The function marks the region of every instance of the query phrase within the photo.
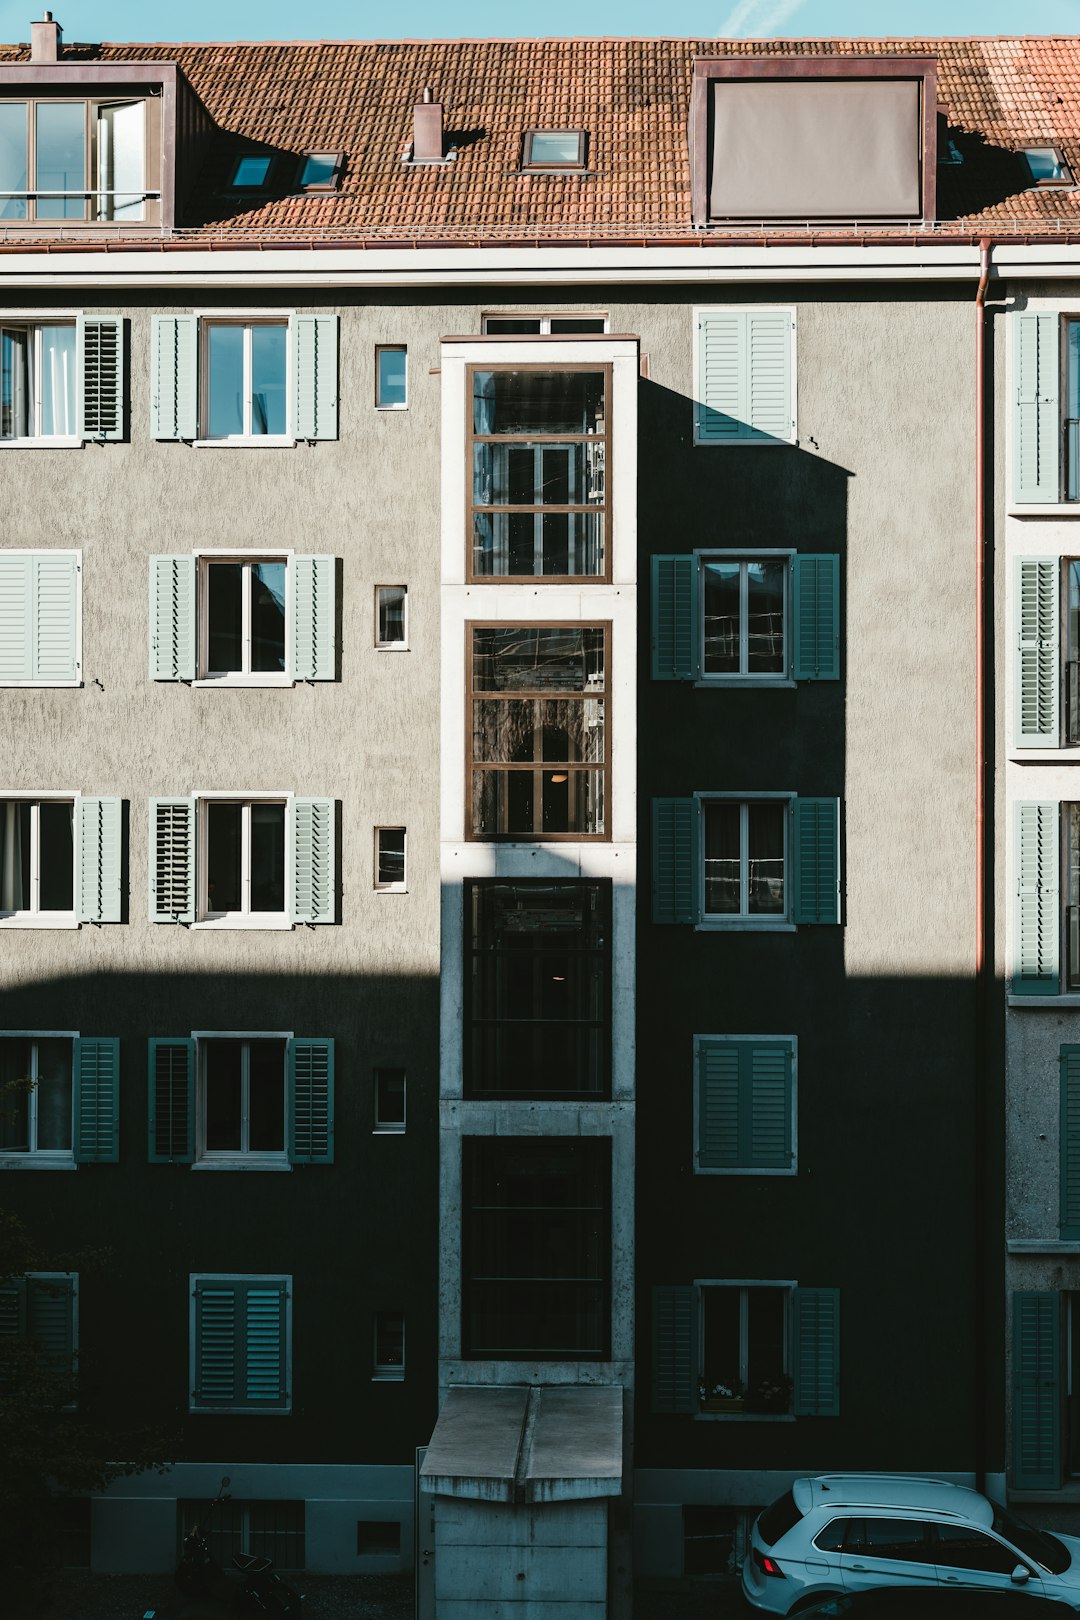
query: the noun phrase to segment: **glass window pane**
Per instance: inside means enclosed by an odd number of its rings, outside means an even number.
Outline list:
[[[285,806],[281,804],[254,803],[251,807],[251,911],[256,912],[282,912],[285,906]]]
[[[378,645],[383,646],[403,645],[405,639],[405,609],[407,590],[406,586],[379,586],[378,591]]]
[[[541,319],[537,317],[488,317],[484,323],[484,332],[494,335],[538,335],[541,331]]]
[[[32,1076],[31,1042],[20,1038],[0,1038],[0,1151],[29,1151],[29,1101]]]
[[[22,220],[27,218],[27,203],[25,197],[4,196],[3,193],[18,192],[25,193],[28,189],[28,165],[27,104],[23,102],[0,102],[0,221]]]
[[[377,881],[381,884],[403,884],[405,880],[405,828],[380,828],[378,832],[377,867]]]
[[[706,1287],[701,1290],[701,1305],[703,1316],[704,1357],[703,1380],[706,1398],[726,1399],[743,1394],[743,1384],[740,1351],[740,1306],[741,1290],[737,1287]]]
[[[232,185],[238,188],[261,188],[266,182],[272,162],[272,156],[258,156],[252,155],[238,158],[233,172]]]
[[[207,437],[218,438],[242,435],[244,427],[244,327],[229,325],[210,325],[208,332],[207,349],[208,371],[208,414]]]
[[[27,801],[0,801],[0,912],[10,913],[29,910],[32,904],[31,887],[31,804]]]
[[[482,435],[545,433],[603,434],[606,425],[605,373],[537,370],[473,372],[473,432]]]
[[[740,566],[738,562],[711,561],[704,564],[704,669],[707,674],[740,673]]]
[[[747,1385],[758,1406],[766,1405],[775,1410],[787,1410],[785,1370],[785,1296],[783,1290],[772,1288],[749,1288],[747,1292]]]
[[[240,563],[210,563],[207,570],[208,648],[208,672],[213,674],[243,671],[242,607],[242,589],[243,569]]]
[[[1073,320],[1066,322],[1066,386],[1067,394],[1066,417],[1066,497],[1071,500],[1080,499],[1080,321]]]
[[[29,355],[30,335],[26,330],[4,328],[0,333],[0,436],[6,439],[29,437],[30,367]]]
[[[575,131],[534,131],[531,137],[529,160],[531,165],[549,164],[573,164],[579,162],[580,146],[580,134]]]
[[[300,180],[301,186],[328,186],[333,182],[337,170],[338,154],[307,154],[303,161]]]
[[[208,801],[203,807],[207,817],[207,911],[212,914],[239,912],[242,907],[241,862],[241,834],[242,808],[239,804]]]
[[[45,911],[70,912],[74,909],[74,869],[73,808],[70,802],[42,802],[39,808],[39,834],[40,910]]]
[[[787,807],[783,802],[749,804],[748,811],[749,910],[751,914],[783,914],[785,906],[784,863],[784,830]]]
[[[741,858],[740,835],[740,805],[733,801],[711,801],[704,806],[705,868],[705,913],[736,915],[740,912],[740,880]]]
[[[1009,1576],[1019,1561],[1017,1554],[1011,1549],[987,1536],[965,1526],[944,1524],[936,1524],[934,1558],[936,1563],[947,1567],[992,1573]]]
[[[927,1536],[927,1527],[918,1521],[879,1519],[867,1517],[864,1522],[865,1551],[874,1557],[919,1562],[931,1562],[932,1555]]]
[[[98,108],[97,120],[98,164],[98,218],[140,221],[145,217],[145,103],[137,101]]]
[[[283,1152],[285,1148],[285,1047],[281,1040],[251,1040],[249,1045],[249,1149],[253,1152]]]
[[[602,334],[606,329],[606,320],[602,317],[552,317],[550,324],[551,334]]]
[[[599,629],[521,627],[502,629],[473,629],[473,681],[476,691],[508,693],[518,691],[582,693],[604,689],[604,632]]]
[[[72,1043],[69,1039],[39,1038],[37,1042],[38,1057],[37,1112],[37,1151],[69,1151],[72,1145]]]
[[[39,219],[83,219],[86,212],[87,165],[86,160],[86,104],[82,102],[60,103],[39,102],[36,107],[36,214]],[[66,196],[43,196],[46,192],[70,194]]]
[[[252,377],[251,430],[254,435],[283,435],[286,431],[286,382],[287,328],[283,325],[259,325],[252,328]]]
[[[40,367],[39,390],[41,405],[40,432],[42,436],[71,436],[76,432],[75,403],[76,332],[74,326],[44,326],[38,329],[37,351]]]
[[[780,558],[747,562],[747,672],[751,674],[779,674],[784,672],[784,618],[786,565]]]
[[[399,1373],[404,1371],[404,1318],[401,1312],[378,1312],[376,1316],[375,1339],[375,1366],[377,1371],[391,1371]]]
[[[404,1127],[406,1116],[406,1077],[404,1069],[380,1069],[375,1072],[375,1116],[376,1124],[384,1127],[397,1126]]]
[[[1055,149],[1050,147],[1024,148],[1024,153],[1033,181],[1039,182],[1063,180],[1064,174],[1061,160]]]
[[[377,351],[377,380],[376,403],[380,408],[405,407],[407,400],[407,350],[403,347],[394,348],[384,347]]]
[[[282,672],[285,668],[286,646],[285,613],[286,564],[278,562],[253,564],[251,568],[251,669],[256,672]]]
[[[205,1114],[206,1152],[240,1152],[242,1145],[242,1074],[243,1043],[235,1040],[207,1041],[205,1049]]]

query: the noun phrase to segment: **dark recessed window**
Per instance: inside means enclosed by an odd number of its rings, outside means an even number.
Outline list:
[[[305,154],[301,160],[298,181],[299,188],[309,191],[332,191],[338,188],[344,157],[341,152],[317,152]]]
[[[401,1534],[400,1522],[395,1521],[357,1521],[357,1555],[362,1556],[396,1556],[400,1555]]]
[[[381,1068],[374,1071],[374,1115],[376,1132],[403,1133],[406,1127],[406,1071],[399,1068]]]
[[[524,139],[523,167],[538,169],[560,169],[583,168],[585,161],[586,136],[583,130],[549,130],[531,129],[526,132]]]
[[[489,335],[515,336],[532,335],[579,335],[602,334],[608,331],[608,317],[604,315],[553,315],[515,314],[506,316],[484,315],[482,319],[482,331]]]
[[[1073,184],[1073,175],[1059,148],[1050,146],[1026,147],[1021,152],[1030,176],[1030,184],[1034,186],[1064,186]]]
[[[258,190],[266,186],[273,160],[272,155],[245,155],[236,159],[229,182],[231,187],[238,190]]]

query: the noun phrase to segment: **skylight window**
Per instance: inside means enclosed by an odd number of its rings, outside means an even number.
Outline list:
[[[534,169],[558,169],[583,168],[585,160],[585,132],[580,130],[552,130],[530,129],[525,133],[523,160],[523,167]]]
[[[1072,173],[1059,148],[1048,146],[1022,148],[1022,154],[1030,174],[1031,185],[1039,186],[1070,185],[1074,182]]]
[[[232,188],[245,190],[262,188],[266,185],[272,162],[272,156],[254,155],[247,155],[238,158],[235,163],[230,182]]]
[[[300,165],[298,184],[301,189],[308,191],[331,191],[337,189],[345,155],[340,152],[313,152],[303,155]]]

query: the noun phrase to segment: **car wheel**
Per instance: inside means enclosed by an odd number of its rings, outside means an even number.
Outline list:
[[[829,1598],[842,1595],[840,1589],[836,1591],[821,1591],[798,1600],[789,1612],[789,1616],[796,1616],[810,1609]]]

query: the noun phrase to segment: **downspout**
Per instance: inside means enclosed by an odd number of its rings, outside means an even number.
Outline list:
[[[976,784],[975,1007],[975,1131],[974,1202],[976,1282],[974,1320],[975,1365],[974,1369],[976,1489],[984,1490],[987,1470],[986,1423],[987,1412],[986,1301],[988,1247],[986,1181],[988,1152],[986,1091],[988,998],[986,976],[988,961],[992,963],[986,940],[986,786],[987,764],[985,712],[986,698],[986,505],[985,300],[990,268],[990,239],[980,240],[980,271],[975,303],[975,626],[976,698],[975,728]]]

